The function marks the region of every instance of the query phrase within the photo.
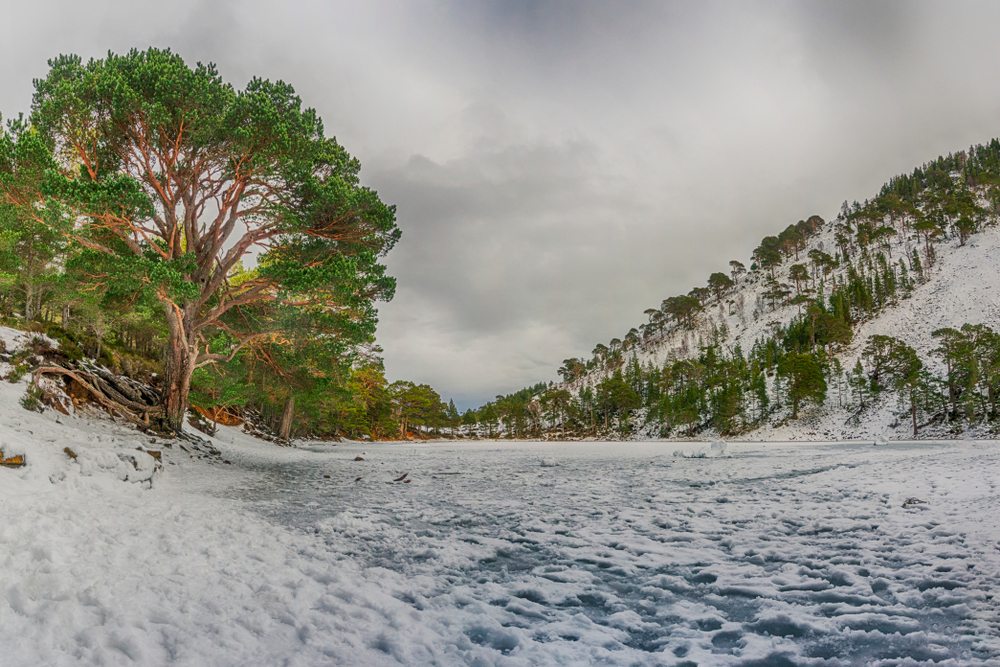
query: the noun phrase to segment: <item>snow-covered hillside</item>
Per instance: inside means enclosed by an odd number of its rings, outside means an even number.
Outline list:
[[[861,349],[873,334],[897,337],[913,347],[934,371],[941,371],[941,362],[931,354],[937,345],[931,333],[940,328],[979,323],[1000,329],[1000,227],[993,218],[962,245],[957,235],[934,243],[935,260],[932,266],[923,266],[924,280],[916,282],[909,296],[892,300],[872,317],[861,321],[855,328],[852,343],[837,354],[844,368],[849,370],[861,355]],[[698,316],[694,326],[673,325],[622,351],[622,361],[635,357],[641,365],[650,364],[657,367],[674,360],[694,357],[705,344],[715,340],[724,351],[750,350],[756,342],[773,335],[803,311],[803,306],[781,301],[773,302],[766,297],[768,271],[756,270],[737,277],[734,287],[720,299],[713,299]],[[846,423],[853,412],[842,407],[847,394],[847,386],[830,386],[825,405],[804,411],[798,420],[788,423],[786,411],[780,411],[767,423],[743,436],[756,440],[804,440],[911,436],[910,427],[895,399],[887,394],[864,411],[864,420]],[[843,262],[824,277],[821,270],[806,259],[812,250],[836,254],[837,220],[829,220],[800,250],[773,268],[773,275],[785,282],[791,265],[800,263],[808,265],[812,276],[802,292],[817,295],[821,283],[829,290],[834,281],[843,281],[849,269]],[[915,249],[922,257],[924,241],[911,225],[898,225],[896,235],[879,248],[893,262],[910,258]],[[561,385],[575,393],[585,386],[593,387],[615,369],[596,369],[578,381]],[[947,434],[943,427],[927,427],[923,437],[939,437]],[[656,425],[649,425],[639,432],[655,438]]]
[[[995,329],[1000,325],[1000,227],[994,225],[975,235],[962,247],[957,240],[938,245],[938,259],[927,282],[916,286],[911,297],[888,307],[872,319],[862,323],[856,331],[854,341],[841,355],[844,368],[850,368],[859,357],[865,342],[873,335],[888,335],[904,340],[940,371],[943,364],[930,353],[938,344],[931,334],[937,329],[965,324],[985,324]],[[837,396],[832,394],[824,408],[806,416],[798,423],[791,423],[778,427],[767,426],[751,434],[752,439],[763,440],[892,437],[909,437],[909,423],[898,415],[902,411],[893,398],[887,398],[865,413],[864,420],[845,424],[846,412],[837,409]],[[940,435],[931,427],[925,436]],[[967,436],[976,437],[973,430]]]
[[[1000,227],[993,224],[974,236],[962,247],[956,238],[935,245],[936,261],[933,267],[926,269],[927,281],[916,286],[911,296],[888,306],[874,320],[863,323],[856,332],[855,341],[863,341],[870,335],[878,333],[904,338],[919,351],[927,353],[935,346],[930,333],[939,327],[965,323],[1000,324]],[[693,330],[676,328],[638,348],[638,357],[641,363],[651,361],[656,365],[694,352],[718,330],[724,331],[722,344],[731,349],[738,345],[748,351],[758,339],[768,335],[801,312],[798,305],[777,304],[772,310],[765,300],[764,272],[754,272],[740,278],[734,291],[707,309]],[[810,249],[833,252],[835,221],[828,221],[820,233],[811,239],[799,257],[791,256],[774,269],[775,275],[784,276],[792,264],[803,262]],[[893,240],[889,246],[889,254],[896,259],[907,256],[921,243],[913,231]],[[847,268],[842,266],[832,271],[832,275],[842,278]]]

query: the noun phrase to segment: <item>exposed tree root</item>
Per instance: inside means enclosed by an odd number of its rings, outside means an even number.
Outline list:
[[[42,376],[59,376],[72,381],[85,391],[93,400],[110,413],[130,421],[143,428],[150,428],[150,418],[162,415],[164,409],[156,404],[158,398],[155,391],[130,379],[117,376],[104,369],[92,366],[82,369],[70,369],[60,366],[42,366],[35,370],[32,384],[37,387]]]

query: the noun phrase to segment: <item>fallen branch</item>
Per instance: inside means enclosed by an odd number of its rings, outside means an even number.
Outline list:
[[[849,425],[852,421],[856,423],[859,419],[861,414],[867,406],[865,405],[861,405],[853,412],[849,414],[847,418],[844,422],[845,425]]]

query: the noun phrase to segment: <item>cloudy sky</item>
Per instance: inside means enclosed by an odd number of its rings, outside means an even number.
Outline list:
[[[387,261],[399,282],[396,300],[382,307],[379,334],[389,376],[429,383],[464,407],[552,377],[564,357],[579,356],[642,321],[642,310],[696,285],[733,258],[746,259],[759,238],[813,213],[834,216],[841,201],[869,197],[890,176],[940,154],[1000,135],[1000,3],[916,2],[546,2],[380,2],[175,0],[171,2],[4,0],[0,4],[0,112],[7,116],[29,107],[32,78],[44,75],[46,58],[71,51],[87,57],[134,47],[170,46],[190,60],[215,61],[225,77],[240,86],[253,74],[291,82],[343,144],[363,162],[365,180],[397,207],[403,240]]]

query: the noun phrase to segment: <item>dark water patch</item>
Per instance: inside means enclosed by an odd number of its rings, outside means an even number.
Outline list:
[[[916,588],[922,592],[934,589],[953,590],[964,587],[964,583],[954,580],[924,580],[917,583]]]
[[[476,626],[466,630],[465,633],[469,640],[474,643],[483,646],[487,646],[507,655],[519,645],[518,637],[512,633],[499,629],[482,626]]]
[[[754,659],[737,663],[738,667],[799,667],[799,664],[794,661],[787,653],[773,653],[761,659]]]

